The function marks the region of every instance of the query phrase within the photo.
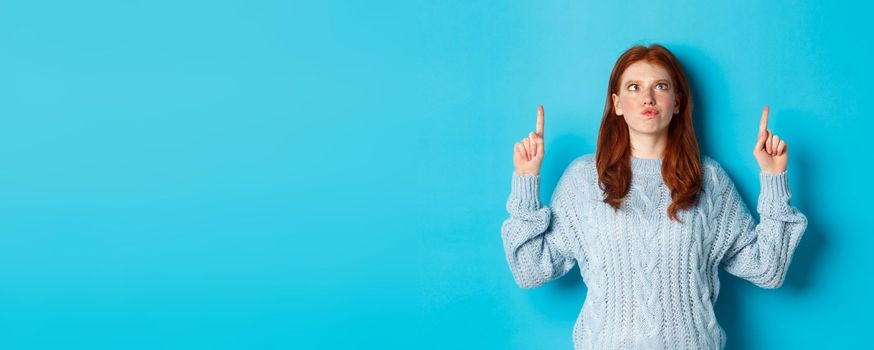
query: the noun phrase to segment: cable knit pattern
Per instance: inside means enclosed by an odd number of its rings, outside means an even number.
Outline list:
[[[668,218],[667,209],[671,202],[671,195],[661,176],[661,159],[640,159],[632,156],[632,186],[618,212],[602,201],[604,194],[598,184],[593,153],[574,159],[559,180],[548,207],[540,203],[540,175],[522,176],[514,172],[507,207],[509,217],[503,222],[501,232],[508,264],[516,283],[523,288],[534,288],[564,275],[578,263],[588,294],[572,331],[575,349],[724,349],[726,342],[725,332],[717,322],[713,307],[719,293],[718,266],[763,288],[777,288],[782,284],[795,249],[807,226],[807,217],[790,205],[787,172],[776,174],[760,173],[761,189],[757,208],[761,221],[756,223],[724,169],[710,157],[704,156],[702,162],[703,176],[702,189],[695,207],[677,212],[682,224]]]

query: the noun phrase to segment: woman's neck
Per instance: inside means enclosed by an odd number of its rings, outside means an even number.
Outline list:
[[[630,130],[630,142],[632,149],[632,155],[641,159],[662,159],[667,142],[667,131],[659,134],[638,134],[631,130]]]

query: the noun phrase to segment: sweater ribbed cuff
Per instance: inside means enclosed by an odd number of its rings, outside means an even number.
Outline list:
[[[512,176],[511,201],[517,209],[529,211],[534,211],[540,208],[539,194],[540,190],[540,175],[520,175],[514,171]]]
[[[788,183],[788,176],[787,171],[775,174],[771,174],[763,172],[760,173],[761,191],[762,196],[769,199],[788,200],[791,196]]]
[[[782,216],[791,211],[790,207],[788,203],[791,196],[788,185],[788,173],[786,171],[776,174],[760,173],[761,185],[761,192],[758,203],[757,208],[760,214],[776,217]]]

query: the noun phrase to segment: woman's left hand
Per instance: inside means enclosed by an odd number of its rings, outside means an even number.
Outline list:
[[[769,106],[765,106],[763,110],[760,125],[758,138],[753,153],[763,173],[776,174],[786,171],[788,160],[788,147],[785,140],[780,139],[777,135],[773,135],[767,127],[768,120]]]

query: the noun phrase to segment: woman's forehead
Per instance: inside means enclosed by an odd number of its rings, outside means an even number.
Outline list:
[[[628,66],[622,75],[621,81],[629,81],[633,80],[642,81],[671,80],[670,74],[665,68],[660,65],[644,61],[637,61]]]

